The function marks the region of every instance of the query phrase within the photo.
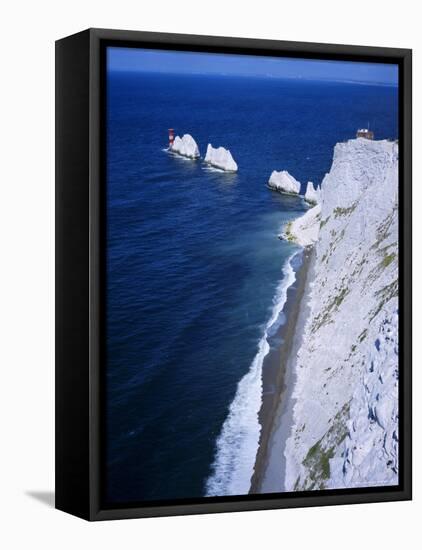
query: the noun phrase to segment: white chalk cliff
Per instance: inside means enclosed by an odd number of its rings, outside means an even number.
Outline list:
[[[278,191],[282,193],[291,194],[299,194],[300,190],[300,182],[299,182],[285,170],[279,172],[274,170],[271,175],[268,182],[268,186],[272,189]]]
[[[319,207],[319,230],[309,274],[311,281],[306,298],[309,312],[295,363],[297,377],[293,393],[293,424],[284,451],[286,465],[284,483],[286,491],[331,488],[396,485],[398,481],[398,166],[398,144],[393,142],[356,139],[336,145],[332,167],[322,182],[322,203],[305,213],[315,219]],[[305,230],[294,232],[290,226],[292,238],[300,243]]]
[[[192,159],[196,159],[200,157],[199,149],[193,137],[189,134],[186,134],[181,138],[178,136],[175,137],[173,144],[171,148],[171,151],[185,157]]]
[[[309,181],[307,185],[306,191],[304,196],[304,200],[310,204],[313,205],[319,204],[321,199],[320,198],[320,188],[315,188],[313,183]]]
[[[205,158],[205,162],[212,166],[220,169],[225,171],[234,172],[238,172],[238,165],[234,160],[229,150],[222,147],[215,148],[210,144],[208,144]]]
[[[321,213],[321,209],[320,205],[316,205],[302,216],[288,223],[285,227],[283,232],[280,237],[283,239],[296,243],[303,247],[307,247],[315,244],[318,239],[320,226]]]

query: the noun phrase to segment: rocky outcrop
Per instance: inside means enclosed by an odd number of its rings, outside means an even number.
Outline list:
[[[304,198],[305,201],[310,204],[313,205],[319,204],[321,200],[320,193],[320,188],[315,188],[313,183],[312,182],[308,182]]]
[[[299,195],[300,191],[300,182],[299,182],[285,170],[279,172],[273,171],[269,179],[268,183],[268,187],[274,190],[282,193]]]
[[[206,155],[204,160],[209,165],[224,171],[231,172],[238,172],[238,165],[234,160],[229,150],[228,150],[223,147],[214,148],[211,144],[208,144],[207,149]]]
[[[181,138],[178,136],[175,137],[174,142],[171,148],[171,152],[173,152],[190,159],[196,159],[200,157],[199,149],[193,137],[189,134],[186,134]]]

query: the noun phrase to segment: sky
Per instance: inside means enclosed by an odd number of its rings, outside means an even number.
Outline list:
[[[107,67],[109,71],[153,72],[160,73],[200,74],[282,78],[296,78],[311,80],[326,80],[350,82],[360,82],[398,86],[398,66],[389,64],[367,63],[344,61],[315,60],[223,54],[188,52],[181,52],[135,48],[108,47],[107,52]]]

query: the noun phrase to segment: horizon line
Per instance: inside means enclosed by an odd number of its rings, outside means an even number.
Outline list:
[[[193,72],[152,70],[134,69],[126,69],[113,68],[107,67],[107,73],[145,74],[152,75],[192,76],[213,77],[236,78],[255,78],[273,80],[287,80],[292,81],[315,82],[364,85],[398,88],[399,84],[398,82],[375,81],[371,80],[367,81],[363,80],[344,79],[332,79],[328,77],[323,77],[319,78],[298,76],[290,76],[253,73],[241,73],[233,74],[222,72],[223,73],[211,72]]]

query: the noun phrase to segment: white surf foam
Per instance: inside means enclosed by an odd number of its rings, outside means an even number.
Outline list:
[[[229,172],[217,167],[212,166],[207,164],[203,164],[202,166],[202,170],[206,172],[211,172],[223,174],[233,175],[235,173],[233,172]]]
[[[176,159],[180,159],[181,161],[192,162],[192,160],[199,160],[197,159],[193,159],[180,154],[174,151],[173,151],[169,148],[163,148],[162,151],[166,153],[172,157]]]
[[[264,359],[270,349],[267,339],[271,328],[277,321],[286,303],[288,288],[296,281],[296,275],[290,261],[297,253],[296,251],[286,262],[283,267],[283,278],[278,285],[270,318],[258,346],[258,351],[252,363],[249,371],[239,382],[235,397],[229,408],[229,412],[216,443],[216,457],[212,466],[213,472],[206,482],[206,496],[242,495],[249,492],[258,446],[261,427],[258,418],[262,397],[262,368]]]

